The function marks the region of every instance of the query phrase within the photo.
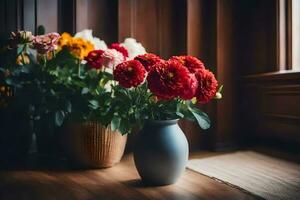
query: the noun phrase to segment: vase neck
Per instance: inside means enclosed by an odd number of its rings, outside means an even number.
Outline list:
[[[145,126],[165,126],[174,125],[178,123],[179,119],[175,119],[171,120],[148,120],[145,122]]]

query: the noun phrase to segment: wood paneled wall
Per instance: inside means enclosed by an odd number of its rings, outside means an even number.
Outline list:
[[[245,75],[277,71],[277,49],[278,45],[277,16],[278,9],[277,0],[244,0],[242,1],[235,1],[235,17],[237,32],[237,34],[235,38],[236,60],[237,69],[241,75]]]
[[[277,72],[272,73],[267,73],[245,76],[242,82],[242,92],[240,93],[243,98],[240,98],[241,104],[240,133],[241,141],[243,141],[255,143],[260,140],[267,141],[296,144],[299,145],[300,141],[300,111],[298,103],[300,99],[300,73],[298,72],[283,73]]]
[[[123,41],[127,37],[131,36],[142,42],[149,52],[157,53],[164,58],[168,58],[172,55],[184,54],[186,51],[187,42],[186,44],[187,24],[187,1],[177,0],[119,0],[119,41]]]
[[[239,76],[239,90],[238,94],[239,110],[238,130],[240,139],[248,144],[251,139],[253,144],[259,141],[271,141],[287,143],[295,143],[299,146],[300,138],[300,125],[299,127],[300,112],[298,104],[300,84],[299,72],[291,71],[283,71],[279,72],[280,69],[290,69],[289,55],[286,50],[289,48],[290,36],[287,30],[288,21],[283,21],[290,15],[280,12],[288,12],[286,8],[281,8],[280,4],[288,3],[290,1],[272,0],[267,0],[263,1],[257,0],[243,0],[236,3],[237,25],[239,35],[236,42],[236,66]]]

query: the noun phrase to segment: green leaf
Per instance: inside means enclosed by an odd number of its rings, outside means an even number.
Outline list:
[[[12,79],[7,78],[6,80],[5,78],[5,83],[8,85],[12,85],[13,82]]]
[[[89,89],[85,87],[85,88],[82,89],[81,94],[87,94],[89,91]]]
[[[54,96],[56,95],[56,92],[52,89],[50,89],[50,94]]]
[[[29,66],[22,66],[21,68],[21,72],[28,74],[30,71],[28,67]]]
[[[19,45],[17,49],[17,55],[19,55],[23,52],[24,46],[25,45]]]
[[[200,110],[196,108],[189,108],[190,111],[196,119],[200,127],[205,130],[206,129],[210,128],[210,121],[208,115]]]
[[[63,124],[65,116],[64,112],[60,110],[61,111],[56,111],[55,116],[55,122],[56,126],[61,126]]]
[[[119,129],[121,121],[121,118],[117,116],[114,116],[112,119],[111,123],[111,127],[112,131],[114,131],[118,129]]]
[[[221,93],[223,89],[223,85],[221,85],[218,90],[217,92]]]
[[[101,72],[103,75],[104,76],[111,80],[114,80],[114,78],[113,74],[106,72]]]
[[[181,118],[184,118],[184,114],[181,113],[177,111],[176,114],[178,116]]]
[[[97,71],[95,70],[97,69],[92,69],[88,71],[88,74],[91,79],[93,79],[97,77],[98,75]]]
[[[91,100],[89,101],[90,105],[89,106],[94,109],[98,109],[99,107],[99,102],[95,100]]]
[[[72,111],[72,105],[70,101],[66,101],[66,109],[68,113],[71,113]]]
[[[123,136],[124,135],[127,134],[130,130],[130,125],[128,121],[129,120],[123,120],[125,119],[121,120],[120,127],[119,125],[119,130]]]
[[[100,80],[99,85],[102,87],[104,87],[106,84],[108,80],[103,78],[103,79]]]

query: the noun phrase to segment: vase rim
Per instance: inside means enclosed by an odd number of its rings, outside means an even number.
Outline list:
[[[163,120],[149,120],[151,119],[146,120],[146,123],[158,124],[159,125],[164,125],[177,124],[178,120],[179,122],[179,117],[178,119]]]

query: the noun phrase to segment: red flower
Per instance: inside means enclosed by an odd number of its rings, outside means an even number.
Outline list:
[[[146,75],[146,71],[141,63],[135,60],[130,60],[117,65],[113,73],[115,80],[117,80],[121,86],[126,87],[124,88],[136,87],[141,84],[144,80]]]
[[[162,59],[158,56],[154,54],[150,53],[146,53],[148,54],[139,55],[134,58],[134,60],[136,60],[142,63],[142,64],[145,68],[148,72],[152,66],[158,62],[160,62]]]
[[[196,96],[197,100],[200,104],[204,104],[209,102],[215,95],[217,91],[218,83],[213,73],[208,70],[204,69],[200,70],[198,70],[195,74],[196,77],[198,81],[198,87],[196,92]]]
[[[198,58],[191,56],[174,56],[169,60],[176,60],[183,64],[184,66],[188,68],[188,69],[191,73],[195,73],[197,70],[201,69],[205,69],[203,62],[198,59]]]
[[[190,73],[189,75],[189,79],[188,80],[184,86],[185,90],[184,88],[182,95],[181,93],[180,97],[185,100],[189,100],[193,98],[195,95],[196,91],[198,87],[198,82],[195,76],[195,75]]]
[[[193,97],[195,93],[197,87],[197,83],[195,79],[191,73],[180,63],[175,61],[166,61],[164,62],[159,62],[151,67],[147,79],[149,86],[150,91],[154,94],[161,99],[169,100],[176,97],[180,97],[184,99],[189,99]]]
[[[112,43],[109,47],[110,49],[114,49],[121,53],[122,53],[122,54],[124,57],[124,59],[128,58],[128,54],[129,56],[127,49],[119,44],[120,43]]]
[[[103,66],[104,58],[103,60],[103,55],[104,51],[102,50],[94,50],[90,52],[89,53],[85,59],[90,67],[95,69],[99,69]]]

